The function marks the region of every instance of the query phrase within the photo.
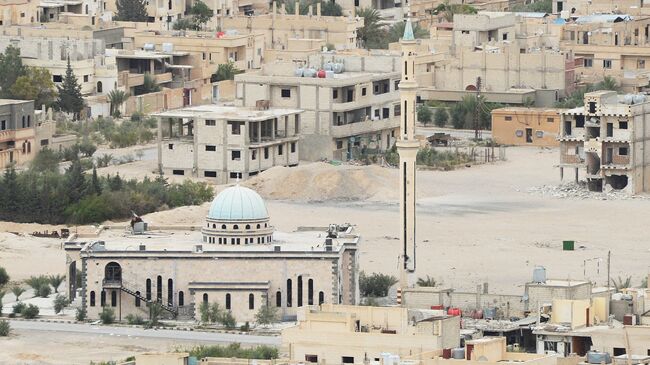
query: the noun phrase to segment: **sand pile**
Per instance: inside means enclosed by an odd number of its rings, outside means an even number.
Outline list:
[[[347,201],[364,200],[383,201],[397,198],[398,183],[395,171],[374,165],[368,166],[359,166],[345,165],[337,166],[320,162],[318,163],[304,164],[297,167],[274,167],[245,182],[244,185],[253,189],[265,198],[270,199],[316,202],[331,200]]]

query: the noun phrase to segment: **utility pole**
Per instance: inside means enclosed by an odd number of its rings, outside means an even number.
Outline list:
[[[479,141],[479,123],[481,107],[481,97],[480,93],[481,87],[481,77],[477,77],[476,86],[476,101],[475,110],[474,121],[475,137],[475,141]]]

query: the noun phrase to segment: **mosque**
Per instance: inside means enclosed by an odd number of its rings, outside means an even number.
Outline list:
[[[201,302],[216,303],[232,313],[239,323],[254,322],[256,313],[265,305],[277,307],[283,320],[295,319],[298,308],[325,303],[342,304],[359,304],[358,275],[358,249],[359,237],[350,224],[321,227],[298,227],[296,231],[288,233],[276,231],[272,225],[263,199],[252,189],[236,185],[223,190],[213,201],[204,223],[199,226],[154,226],[135,218],[130,226],[104,226],[91,236],[73,235],[65,245],[69,298],[73,299],[79,296],[89,318],[97,318],[103,307],[113,308],[117,319],[123,319],[129,314],[149,318],[147,303],[158,302],[171,317],[182,319],[200,319],[199,306]]]

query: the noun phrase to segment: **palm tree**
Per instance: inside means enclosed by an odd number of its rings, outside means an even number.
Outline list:
[[[611,283],[615,288],[617,292],[621,291],[623,289],[630,288],[631,286],[631,280],[632,280],[631,276],[629,276],[624,279],[623,278],[619,276],[616,281],[613,277],[611,280]]]
[[[65,278],[63,275],[57,275],[59,274],[55,275],[51,275],[48,277],[49,281],[49,282],[54,289],[55,293],[58,293],[58,288],[61,284]]]
[[[110,104],[110,114],[115,117],[119,117],[120,113],[120,108],[123,103],[128,99],[128,94],[121,90],[117,89],[113,89],[108,93],[108,97]]]
[[[618,82],[611,76],[605,76],[603,80],[600,82],[596,84],[595,89],[598,90],[605,90],[618,91],[620,90],[620,86]]]
[[[19,301],[19,297],[25,292],[25,289],[19,285],[17,284],[11,288],[12,293],[13,293],[16,299],[16,301]]]
[[[417,282],[417,286],[424,287],[435,287],[438,283],[434,278],[427,275],[426,277],[422,278],[418,278]]]
[[[383,18],[377,10],[373,8],[360,8],[356,10],[356,15],[364,19],[364,27],[357,29],[357,38],[361,45],[366,48],[379,48],[375,46],[380,44],[385,33],[381,27],[380,22],[384,20]]]
[[[229,61],[223,64],[219,64],[217,70],[211,77],[211,82],[216,82],[226,80],[234,80],[234,76],[238,74],[244,72],[237,68],[233,61]]]

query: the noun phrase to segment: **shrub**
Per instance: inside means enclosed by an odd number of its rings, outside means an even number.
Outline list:
[[[436,126],[440,127],[444,127],[446,124],[449,118],[448,112],[443,108],[442,107],[437,109],[434,115],[434,121]]]
[[[8,274],[7,273],[5,268],[0,266],[0,287],[2,287],[8,283],[10,278]]]
[[[279,353],[277,348],[263,345],[249,348],[242,348],[239,343],[233,343],[227,346],[215,345],[204,345],[196,346],[190,349],[178,349],[182,352],[189,352],[190,356],[198,358],[213,357],[238,358],[251,359],[262,359],[269,360],[278,358]]]
[[[244,325],[240,326],[240,331],[245,332],[251,331],[250,330],[250,324],[247,320]]]
[[[359,278],[359,283],[360,291],[362,296],[371,297],[384,297],[388,295],[388,291],[391,286],[397,283],[397,279],[393,276],[379,273],[374,273],[369,276],[362,271]]]
[[[21,314],[27,306],[25,303],[19,302],[13,306],[13,313],[16,314]]]
[[[65,276],[57,274],[58,275],[51,275],[48,277],[49,283],[54,289],[55,292],[58,293],[58,288],[65,279]]]
[[[19,300],[19,298],[25,291],[26,290],[19,285],[17,284],[13,286],[11,290],[15,297],[18,302]]]
[[[59,294],[55,298],[53,304],[54,310],[56,315],[57,313],[63,312],[64,308],[69,305],[69,303],[68,299],[64,296]]]
[[[30,319],[36,318],[37,317],[39,313],[39,309],[36,305],[30,304],[28,306],[21,311],[23,318]]]
[[[11,328],[9,322],[5,320],[0,320],[0,337],[5,337],[9,335],[11,331]]]
[[[133,325],[143,325],[144,323],[144,319],[137,315],[129,314],[125,317],[126,319],[128,324]]]
[[[42,285],[38,290],[38,296],[42,297],[43,298],[47,298],[51,293],[51,289],[49,285]]]
[[[100,312],[99,317],[103,324],[110,324],[114,323],[115,319],[115,315],[113,310],[107,307],[103,307],[102,312]]]
[[[269,306],[264,304],[258,311],[255,316],[256,322],[258,324],[265,325],[273,323],[278,321],[278,311],[277,307]]]
[[[35,295],[38,295],[39,293],[40,288],[44,286],[48,286],[49,288],[49,278],[43,275],[39,275],[41,276],[32,276],[26,280],[25,281],[26,284],[33,288]]]
[[[87,314],[86,309],[82,307],[78,307],[76,310],[76,320],[81,322],[84,321],[85,321]]]
[[[236,320],[235,318],[230,311],[226,311],[221,317],[220,319],[220,323],[228,329],[232,329],[236,327]]]

